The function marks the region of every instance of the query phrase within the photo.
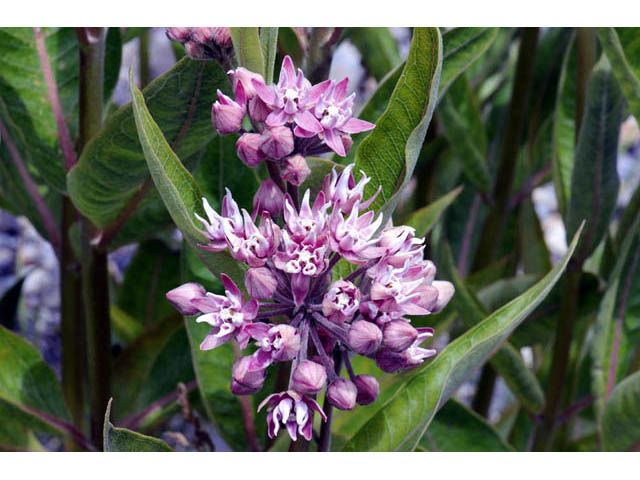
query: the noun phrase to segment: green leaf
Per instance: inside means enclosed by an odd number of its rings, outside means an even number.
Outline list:
[[[466,76],[462,74],[452,85],[448,93],[441,100],[438,109],[439,118],[444,128],[445,135],[454,154],[462,164],[464,174],[480,191],[489,192],[492,187],[492,179],[486,162],[487,152],[487,137],[483,124],[478,103]]]
[[[356,151],[355,162],[357,171],[362,171],[372,178],[366,188],[367,196],[373,195],[380,185],[382,189],[372,206],[377,211],[383,211],[388,219],[399,199],[399,194],[410,180],[414,168],[436,103],[439,79],[442,62],[442,40],[438,28],[416,28],[407,61],[385,111],[377,122],[376,127],[362,142]]]
[[[97,226],[103,228],[113,225],[128,207],[134,204],[134,198],[152,186],[147,165],[144,159],[144,153],[137,133],[132,104],[127,104],[111,116],[102,130],[85,148],[76,166],[69,173],[67,182],[70,196],[75,206]],[[180,158],[184,159],[186,166],[192,168],[198,161],[204,148],[215,135],[211,122],[211,102],[218,87],[228,95],[232,87],[225,74],[217,62],[199,61],[185,58],[164,74],[157,78],[144,89],[147,107],[154,117],[160,130]],[[138,206],[137,213],[124,226],[130,223],[134,224],[129,231],[131,235],[140,230],[150,233],[170,226],[170,219],[156,192],[151,188]]]
[[[165,442],[159,439],[138,433],[127,429],[115,427],[110,421],[110,417],[111,401],[109,401],[105,415],[103,433],[103,450],[106,452],[169,452],[173,451]]]
[[[374,416],[347,444],[344,449],[348,451],[389,451],[412,450],[416,447],[437,411],[448,400],[458,387],[474,373],[508,337],[511,333],[546,296],[559,279],[576,247],[579,237],[580,230],[576,235],[563,259],[539,282],[525,293],[498,310],[480,323],[452,342],[427,365],[416,370],[411,379],[404,384],[379,413]]]
[[[586,259],[600,242],[606,232],[617,201],[619,183],[616,166],[618,142],[623,103],[620,88],[604,58],[595,68],[588,82],[583,120],[576,147],[574,168],[572,173],[571,192],[567,213],[566,228],[567,238],[571,238],[580,226],[582,221],[586,219],[586,229],[578,255],[579,259]]]
[[[527,198],[520,204],[518,221],[520,250],[522,258],[523,269],[525,273],[541,273],[547,271],[551,268],[550,254],[547,247],[539,220],[534,208],[533,201]]]
[[[63,423],[70,423],[70,415],[65,402],[62,390],[53,370],[43,360],[37,349],[21,337],[0,326],[0,444],[7,444],[24,447],[27,440],[26,434],[28,430],[58,435],[67,431],[59,427]]]
[[[197,247],[197,243],[206,243],[206,238],[195,221],[194,213],[204,214],[202,203],[202,195],[193,178],[170,147],[146,106],[142,93],[134,85],[131,70],[130,73],[130,87],[133,101],[135,122],[147,165],[154,183],[172,219],[176,225],[183,233],[187,242],[197,253],[207,267],[219,273],[225,272],[238,283],[242,284],[243,274],[243,268],[226,252],[207,252]]]
[[[640,446],[640,424],[637,420],[640,416],[640,370],[625,379],[614,389],[604,411],[602,422],[602,445],[604,451],[620,451],[637,450]]]
[[[628,103],[630,111],[636,118],[640,118],[640,56],[636,45],[635,50],[629,49],[635,61],[635,72],[625,54],[626,49],[623,46],[614,28],[608,27],[602,27],[598,29],[598,37],[605,53],[611,64],[611,68],[619,83]],[[624,34],[627,39],[637,42],[638,29],[629,29],[636,32],[627,32]]]
[[[390,31],[387,27],[357,27],[350,30],[349,38],[358,49],[362,57],[362,62],[367,70],[376,80],[380,80],[389,72],[402,63],[402,58],[398,50],[397,43]]]
[[[626,277],[625,272],[632,262],[631,257],[635,254],[638,247],[640,227],[640,215],[636,217],[626,234],[617,255],[614,267],[608,280],[607,288],[601,300],[596,318],[592,348],[593,363],[592,368],[592,390],[596,399],[595,403],[596,413],[600,416],[605,408],[611,363],[611,354],[615,340],[615,318],[619,313],[615,306],[619,303],[621,291],[626,288]],[[619,372],[620,357],[615,369]],[[621,338],[623,344],[625,339]]]
[[[235,54],[239,65],[246,68],[251,71],[259,73],[265,76],[265,65],[258,27],[231,27],[230,30]]]
[[[577,59],[574,34],[571,38],[563,60],[556,98],[553,129],[553,142],[552,173],[559,209],[565,218],[571,194],[571,180],[574,162],[576,130],[575,120],[576,114],[576,96],[577,90],[576,79]]]
[[[106,104],[109,101],[116,86],[119,78],[122,55],[122,43],[120,30],[117,26],[108,29],[105,46],[104,87],[104,99]]]
[[[440,82],[440,88],[439,97],[442,98],[455,79],[480,57],[487,50],[497,37],[499,28],[494,28],[458,27],[447,31],[442,35],[444,49],[442,70]]]
[[[449,400],[436,415],[428,430],[422,438],[417,450],[446,452],[509,452],[514,450],[500,436],[493,427],[486,422],[482,417],[455,400]]]
[[[535,375],[526,365],[519,351],[508,342],[504,342],[488,361],[503,378],[510,389],[524,407],[533,412],[540,413],[544,407],[544,393]],[[443,247],[444,251],[440,258],[441,262],[440,266],[445,275],[453,282],[456,290],[452,303],[459,312],[459,316],[469,329],[482,322],[489,314],[480,301],[466,285],[459,275],[454,265],[450,247],[445,243]],[[503,295],[505,290],[510,297],[506,286],[499,285],[499,293]],[[505,302],[497,302],[502,306]]]
[[[265,67],[265,75],[264,77],[267,84],[272,83],[274,74],[274,66],[276,57],[278,38],[278,27],[260,27],[260,40]]]
[[[405,223],[407,225],[416,229],[416,237],[423,237],[429,233],[448,206],[452,204],[463,189],[463,186],[460,186],[428,205],[414,212]]]
[[[65,192],[65,174],[62,152],[58,144],[57,128],[53,111],[49,102],[49,95],[36,45],[34,28],[1,28],[0,33],[0,96],[3,103],[0,116],[25,163],[33,165],[48,185],[61,192]],[[62,110],[72,135],[76,128],[75,117],[78,105],[78,65],[79,59],[76,36],[73,28],[43,28],[42,32],[48,57],[57,87]],[[0,145],[1,163],[10,162],[6,148]]]

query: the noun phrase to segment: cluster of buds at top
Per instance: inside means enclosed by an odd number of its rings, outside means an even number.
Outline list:
[[[228,27],[170,27],[166,29],[166,33],[170,40],[183,44],[186,53],[190,58],[225,61],[231,55],[232,47],[232,43],[230,31]]]
[[[218,90],[218,100],[212,106],[212,121],[219,134],[241,133],[236,145],[237,155],[246,165],[253,167],[264,161],[274,162],[282,171],[282,178],[298,187],[310,173],[304,157],[333,151],[345,157],[352,143],[350,134],[362,132],[374,128],[374,124],[351,117],[355,94],[347,95],[348,79],[337,82],[328,80],[312,86],[300,69],[296,70],[290,56],[285,56],[277,85],[268,85],[262,76],[241,67],[229,72],[233,84],[234,100]],[[250,130],[246,130],[244,120],[248,115]]]
[[[353,174],[353,164],[329,174],[314,199],[308,189],[298,201],[299,178],[287,172],[287,168],[301,170],[297,163],[307,147],[315,153],[326,151],[320,143],[344,155],[344,136],[355,130],[374,127],[351,118],[352,97],[346,97],[346,80],[337,84],[328,81],[312,87],[286,57],[278,86],[267,86],[257,74],[241,69],[232,72],[237,100],[221,96],[214,106],[214,122],[220,133],[239,130],[247,108],[252,122],[262,133],[244,133],[237,145],[239,153],[247,165],[257,165],[256,159],[286,159],[268,170],[272,178],[264,181],[255,196],[253,214],[239,208],[228,189],[218,213],[203,198],[205,217],[197,215],[208,242],[199,247],[216,252],[227,250],[233,258],[247,265],[244,284],[248,297],[223,273],[224,296],[206,292],[202,286],[190,282],[167,293],[167,297],[179,311],[213,327],[199,348],[209,350],[234,339],[242,350],[252,343],[253,352],[236,360],[232,370],[231,391],[238,395],[256,394],[264,385],[267,367],[280,362],[292,362],[288,390],[268,396],[259,408],[268,407],[268,433],[273,438],[283,426],[292,438],[312,439],[314,411],[327,418],[313,397],[326,388],[326,404],[345,410],[375,402],[380,388],[374,375],[356,375],[350,362],[353,355],[371,357],[382,371],[390,373],[415,367],[436,353],[420,345],[434,333],[431,328],[414,328],[409,316],[437,313],[447,304],[454,292],[452,283],[435,280],[436,268],[432,262],[424,259],[424,242],[411,227],[387,224],[369,208],[380,191],[365,199],[365,188],[371,179],[363,173],[358,182]],[[342,279],[335,269],[338,262],[352,264],[351,272]],[[344,364],[348,376],[340,376]],[[248,150],[255,157],[247,162]]]

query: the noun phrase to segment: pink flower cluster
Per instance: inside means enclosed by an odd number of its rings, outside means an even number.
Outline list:
[[[268,396],[260,407],[268,406],[268,433],[273,439],[284,426],[292,439],[312,437],[314,411],[326,420],[325,412],[313,398],[326,387],[324,410],[333,407],[345,410],[375,402],[380,388],[374,375],[356,375],[350,362],[353,355],[371,357],[382,371],[390,373],[414,367],[436,353],[420,345],[434,333],[431,328],[414,328],[408,316],[435,314],[447,304],[454,292],[452,283],[435,280],[436,268],[432,262],[424,259],[424,241],[410,227],[387,224],[369,208],[378,193],[365,199],[365,188],[371,179],[364,174],[356,182],[351,164],[338,173],[334,167],[313,199],[308,189],[299,201],[297,188],[307,168],[303,155],[331,149],[344,156],[347,134],[368,129],[374,126],[351,117],[352,96],[346,97],[347,80],[337,83],[326,81],[312,87],[299,70],[296,75],[290,57],[286,57],[278,85],[266,85],[259,75],[240,68],[232,72],[236,96],[235,101],[219,93],[219,101],[213,105],[214,124],[220,133],[240,132],[248,110],[250,122],[260,133],[244,133],[238,142],[238,155],[249,166],[264,160],[275,163],[268,169],[271,177],[263,182],[255,196],[252,214],[238,206],[228,189],[218,213],[203,199],[205,217],[197,215],[208,242],[200,247],[215,252],[228,251],[233,258],[247,266],[244,282],[247,297],[227,275],[221,274],[224,295],[206,292],[202,286],[190,282],[167,293],[167,297],[180,312],[212,327],[199,348],[206,351],[234,339],[242,350],[253,344],[252,353],[237,359],[232,370],[231,391],[238,395],[254,394],[263,387],[267,368],[278,362],[292,362],[288,390]],[[344,364],[348,377],[340,376]]]
[[[218,100],[212,106],[212,121],[219,134],[242,133],[236,144],[237,155],[246,165],[253,167],[264,161],[275,162],[282,166],[284,179],[297,186],[301,184],[309,173],[304,157],[333,151],[345,157],[352,143],[350,134],[371,130],[375,125],[352,117],[352,111],[355,94],[347,95],[348,79],[337,82],[328,80],[312,86],[300,69],[296,70],[290,57],[286,56],[283,61],[278,83],[274,85],[268,85],[262,76],[241,67],[229,72],[232,80],[235,100],[218,91]],[[251,131],[244,128],[247,115]]]

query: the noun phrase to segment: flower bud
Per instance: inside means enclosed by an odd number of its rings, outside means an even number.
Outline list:
[[[191,37],[192,31],[192,27],[168,27],[166,30],[166,34],[170,40],[178,42],[183,44],[187,42]]]
[[[252,72],[243,67],[238,67],[237,69],[229,71],[228,73],[231,77],[234,89],[234,91],[237,90],[239,84],[241,84],[244,90],[247,99],[252,99],[257,96],[255,88],[252,82],[252,78],[261,83],[264,83],[263,77],[260,74]]]
[[[196,59],[203,59],[207,57],[204,46],[197,42],[190,40],[184,44],[185,51],[188,57]]]
[[[438,290],[438,295],[437,302],[435,306],[432,311],[432,313],[436,313],[441,311],[448,303],[452,297],[455,291],[455,289],[452,283],[447,281],[433,281],[431,285]]]
[[[267,211],[273,219],[276,217],[283,211],[284,199],[284,195],[282,191],[273,180],[267,179],[263,181],[255,195],[253,201],[254,211],[259,217],[263,211]]]
[[[366,356],[375,353],[382,341],[382,332],[374,323],[364,320],[358,320],[352,324],[349,330],[347,339],[349,347],[358,354]]]
[[[327,392],[327,398],[330,403],[337,408],[343,410],[351,410],[355,407],[357,394],[358,393],[356,385],[347,379],[342,377],[339,377],[329,385]]]
[[[400,370],[407,368],[408,364],[407,365],[406,350],[400,353],[394,352],[387,348],[381,348],[378,352],[375,359],[377,366],[383,371],[387,373],[394,373]]]
[[[294,148],[294,140],[292,130],[285,126],[280,126],[267,129],[263,132],[261,138],[262,142],[261,149],[266,156],[273,159],[280,159],[290,154]]]
[[[311,172],[307,164],[305,157],[299,154],[297,154],[286,158],[285,165],[282,175],[283,179],[294,185],[298,186],[302,184]]]
[[[213,37],[213,42],[222,47],[232,47],[232,39],[229,27],[216,27]]]
[[[238,156],[246,166],[253,167],[260,163],[265,159],[265,155],[262,151],[261,148],[263,141],[260,134],[252,133],[245,133],[240,137],[236,143],[236,149]]]
[[[250,268],[245,275],[245,286],[250,297],[260,300],[271,299],[277,287],[277,280],[273,273],[268,268],[262,267],[257,267],[255,268]]]
[[[247,395],[256,393],[262,388],[266,375],[266,369],[251,371],[249,369],[252,361],[252,357],[242,357],[235,361],[232,370],[232,375],[231,390],[234,395]]]
[[[304,360],[296,367],[291,379],[291,387],[296,391],[303,394],[314,394],[320,391],[326,384],[327,376],[325,369],[322,365],[309,360]]]
[[[403,320],[395,320],[385,324],[383,332],[383,345],[393,351],[398,352],[405,350],[414,342],[418,335],[418,331],[407,321]]]
[[[192,27],[192,38],[197,42],[204,45],[213,44],[223,47],[228,47],[232,45],[230,30],[228,27]]]
[[[354,381],[357,391],[356,402],[361,405],[368,405],[374,402],[377,398],[379,394],[379,384],[376,378],[371,375],[357,375]]]
[[[219,101],[214,102],[212,106],[212,121],[214,126],[219,134],[224,135],[236,132],[241,129],[246,110],[244,103],[244,92],[240,86],[238,90],[237,97],[238,102],[233,100],[218,90]]]
[[[192,299],[204,297],[206,293],[205,289],[200,285],[195,283],[187,283],[166,293],[166,297],[180,313],[187,316],[191,316],[200,313],[200,310],[190,303]]]
[[[249,100],[249,115],[251,119],[255,122],[261,123],[265,121],[271,110],[265,103],[261,98],[256,95]]]

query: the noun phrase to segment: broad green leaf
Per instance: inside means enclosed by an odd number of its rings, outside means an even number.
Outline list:
[[[231,372],[235,357],[232,344],[227,343],[213,350],[201,351],[199,346],[210,330],[210,326],[203,323],[197,323],[193,317],[185,317],[184,321],[190,342],[193,365],[199,389],[207,416],[216,426],[218,431],[228,445],[237,451],[247,451],[247,445],[246,431],[242,420],[242,409],[238,397],[232,394],[230,388]],[[220,292],[221,285],[210,272],[203,268],[199,261],[191,251],[183,249],[183,281],[194,281],[201,284],[210,292]],[[237,283],[241,288],[243,283]]]
[[[637,43],[635,49],[630,51],[635,61],[635,71],[629,60],[626,58],[625,49],[621,43],[615,29],[610,27],[602,27],[598,29],[598,37],[606,55],[610,62],[612,70],[620,85],[620,87],[626,98],[631,112],[636,118],[640,118],[640,54],[638,54]],[[624,36],[636,42],[640,29],[631,29],[635,32],[627,32]]]
[[[145,31],[150,27],[127,27],[122,29],[122,43],[124,44],[138,37]]]
[[[105,44],[104,90],[104,94],[105,104],[109,101],[116,86],[119,78],[122,56],[122,47],[123,43],[121,37],[120,29],[117,27],[108,28]]]
[[[560,262],[539,282],[525,293],[501,308],[451,343],[428,364],[418,369],[414,374],[385,405],[347,444],[344,449],[348,451],[395,451],[415,449],[439,408],[443,406],[459,386],[475,372],[508,337],[511,333],[546,296],[560,277],[574,251],[579,238],[580,230],[571,243],[567,252]]]
[[[619,313],[617,307],[622,290],[627,288],[625,272],[632,262],[632,258],[638,248],[640,227],[640,216],[637,216],[626,234],[618,252],[615,264],[608,280],[607,288],[602,298],[596,319],[592,349],[593,364],[592,369],[592,390],[596,400],[595,405],[597,414],[601,415],[605,408],[611,363],[611,354],[615,338],[616,318]],[[616,369],[620,375],[619,369],[620,357]],[[624,342],[624,338],[620,339]]]
[[[271,83],[273,81],[274,71],[274,66],[276,57],[278,38],[278,27],[260,27],[260,40],[265,67],[265,74],[264,78],[267,83]]]
[[[375,79],[379,81],[389,72],[402,63],[402,58],[398,50],[397,43],[390,31],[387,27],[357,27],[350,30],[349,38],[359,50],[362,57],[362,62],[367,70]]]
[[[444,196],[424,207],[414,212],[405,223],[409,226],[415,228],[417,237],[424,237],[434,226],[443,213],[451,203],[453,203],[462,190],[464,186],[459,186]]]
[[[70,171],[67,181],[69,193],[75,206],[101,229],[113,224],[124,212],[141,190],[150,188],[137,209],[141,215],[135,215],[127,222],[135,223],[130,232],[134,233],[138,228],[148,232],[165,228],[170,224],[166,211],[153,188],[141,144],[136,129],[132,104],[127,104],[111,116],[101,132],[85,148],[76,166]],[[191,168],[199,160],[203,149],[215,135],[210,115],[212,101],[218,88],[229,95],[231,87],[225,74],[217,62],[200,61],[184,58],[166,73],[157,78],[144,89],[145,101],[160,130],[178,156],[184,160],[184,165]]]
[[[466,76],[462,74],[452,85],[447,95],[442,98],[438,107],[438,114],[444,128],[445,135],[456,158],[461,162],[465,176],[481,191],[488,192],[492,189],[492,179],[487,164],[487,138],[477,101]]]
[[[127,429],[115,427],[110,421],[111,400],[107,406],[105,415],[103,431],[103,450],[106,452],[168,452],[173,451],[165,442],[159,439],[138,433]]]
[[[362,171],[373,179],[365,189],[367,196],[373,195],[380,185],[382,189],[372,206],[377,211],[382,210],[388,219],[399,199],[399,194],[410,180],[414,168],[436,103],[440,72],[442,63],[442,41],[438,28],[415,28],[412,43],[406,64],[390,98],[388,107],[376,123],[376,128],[362,142],[358,148],[355,157],[356,171]]]
[[[57,128],[53,111],[49,102],[49,95],[36,45],[36,37],[32,28],[1,28],[0,33],[0,95],[3,105],[0,116],[12,139],[25,162],[34,166],[48,185],[61,192],[65,191],[65,176],[62,152],[58,144]],[[76,129],[75,117],[78,105],[78,66],[79,58],[76,35],[73,28],[46,28],[41,30],[45,41],[47,55],[54,76],[62,109],[72,134]],[[1,162],[10,162],[6,148],[0,144]]]
[[[116,305],[112,304],[110,306],[110,314],[112,333],[114,337],[112,340],[113,343],[127,344],[134,340],[143,330],[143,324],[129,315]]]
[[[60,428],[60,424],[70,422],[70,415],[66,405],[61,387],[51,367],[45,363],[37,349],[21,337],[0,326],[0,444],[13,444],[17,446],[26,446],[22,443],[27,440],[26,434],[28,430],[58,435],[66,431]]]
[[[251,71],[265,75],[265,65],[258,27],[231,27],[230,30],[235,54],[239,65],[246,68]]]
[[[439,410],[429,428],[425,433],[417,447],[417,451],[464,452],[509,452],[514,450],[500,436],[493,427],[480,416],[460,403],[454,400],[450,400]]]
[[[483,54],[495,40],[499,29],[497,28],[458,27],[444,32],[442,37],[444,49],[443,56],[443,63],[440,84],[439,98],[443,97],[449,87],[459,75],[463,72]]]
[[[606,405],[602,420],[602,445],[604,451],[620,451],[637,450],[640,446],[640,424],[637,420],[640,416],[640,371],[624,379],[613,391]]]
[[[617,202],[619,182],[617,171],[617,150],[623,103],[620,88],[604,57],[595,68],[588,82],[584,115],[576,147],[566,225],[567,238],[571,238],[585,219],[586,221],[585,234],[578,255],[579,259],[586,259],[600,242],[606,232]]]
[[[161,240],[149,240],[140,244],[126,270],[124,279],[117,292],[116,305],[124,312],[135,319],[141,327],[150,326],[175,311],[166,298],[165,293],[175,287],[175,283],[180,274],[180,266],[179,253],[171,250]]]
[[[576,127],[575,123],[576,111],[576,94],[577,90],[576,81],[577,58],[575,44],[575,35],[572,35],[562,63],[562,68],[558,84],[558,91],[556,97],[556,103],[554,115],[553,139],[552,174],[560,212],[566,217],[571,191],[571,181],[575,152]]]
[[[494,353],[489,362],[503,378],[512,392],[525,408],[536,413],[540,413],[544,407],[544,393],[535,375],[526,365],[519,351],[507,341]],[[440,257],[441,262],[440,267],[445,274],[453,283],[456,289],[452,302],[459,313],[459,317],[469,329],[480,323],[488,316],[488,312],[480,301],[461,279],[453,263],[452,255],[449,246],[444,243],[444,252]],[[499,285],[498,293],[504,295],[503,291],[507,290],[507,297],[514,298],[509,293],[506,286]],[[501,306],[506,302],[497,302]]]
[[[197,253],[207,267],[218,273],[222,272],[226,273],[238,283],[242,284],[243,274],[243,268],[225,252],[207,252],[197,247],[197,243],[206,243],[206,238],[196,223],[194,213],[204,214],[202,203],[202,195],[192,176],[182,164],[167,142],[161,130],[155,122],[146,106],[142,93],[134,85],[131,70],[130,72],[130,85],[133,102],[135,121],[138,133],[148,168],[154,183],[172,219],[176,225],[183,233],[187,242]]]
[[[117,418],[121,418],[126,415],[138,410],[145,406],[137,401],[145,384],[154,382],[162,379],[154,379],[150,372],[158,362],[158,358],[173,335],[183,327],[182,317],[177,313],[170,315],[153,327],[141,333],[116,359],[113,366],[113,387],[114,413]],[[174,383],[173,390],[179,381],[188,382],[192,378],[177,378]],[[163,364],[159,367],[166,370],[174,365]],[[168,371],[160,373],[168,376]],[[159,397],[150,400],[156,401]]]

